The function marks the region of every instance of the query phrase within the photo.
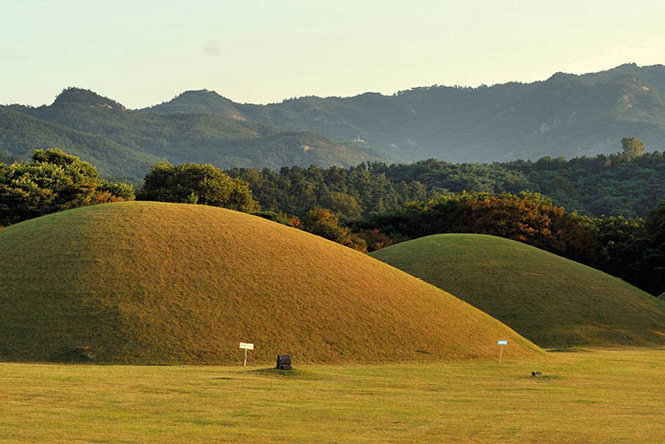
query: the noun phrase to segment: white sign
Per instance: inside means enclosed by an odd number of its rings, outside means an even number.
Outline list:
[[[499,363],[501,364],[502,362],[502,358],[503,346],[508,344],[508,341],[506,340],[499,340],[498,339],[497,344],[501,346],[500,348],[500,352]]]
[[[252,343],[245,343],[241,342],[240,341],[239,346],[240,349],[244,349],[244,361],[243,365],[246,366],[247,362],[247,351],[250,350],[254,350],[254,344]]]

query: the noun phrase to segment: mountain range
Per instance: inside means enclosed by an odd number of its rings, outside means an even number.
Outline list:
[[[367,93],[351,97],[303,97],[265,105],[235,103],[213,91],[187,91],[167,102],[141,110],[130,110],[117,102],[84,89],[66,88],[51,105],[38,107],[18,105],[0,106],[0,150],[7,156],[27,157],[34,149],[57,146],[95,164],[107,176],[137,180],[143,176],[151,164],[162,158],[177,163],[189,161],[211,163],[223,168],[238,167],[276,168],[294,165],[347,166],[366,161],[404,162],[433,158],[456,162],[488,162],[563,156],[568,158],[612,153],[620,150],[620,139],[625,136],[637,136],[651,149],[662,149],[665,138],[665,65],[641,66],[626,64],[606,71],[581,75],[557,73],[546,80],[530,83],[510,83],[472,88],[443,86],[422,87],[387,95]]]

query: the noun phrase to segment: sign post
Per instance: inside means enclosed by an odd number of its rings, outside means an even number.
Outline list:
[[[506,340],[499,340],[498,339],[497,344],[500,345],[500,353],[499,362],[501,365],[502,361],[502,357],[503,347],[508,344],[508,341]]]
[[[244,357],[244,364],[242,365],[246,366],[247,360],[247,351],[249,350],[253,350],[254,348],[254,344],[250,343],[246,343],[240,342],[239,344],[239,348],[245,350]]]

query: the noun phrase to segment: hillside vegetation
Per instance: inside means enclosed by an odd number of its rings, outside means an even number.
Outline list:
[[[375,251],[372,256],[452,293],[505,323],[540,346],[555,347],[578,345],[606,346],[617,345],[665,345],[665,302],[658,299],[618,279],[599,271],[521,243],[492,236],[472,234],[444,234],[424,237]]]
[[[111,151],[123,150],[126,156],[156,156],[174,163],[189,162],[211,163],[220,168],[278,168],[286,166],[350,166],[369,161],[415,161],[434,158],[450,162],[502,162],[564,156],[571,158],[615,153],[621,137],[637,137],[653,150],[661,150],[665,134],[665,65],[641,66],[626,64],[606,71],[581,75],[557,73],[546,80],[527,84],[514,82],[478,88],[442,86],[420,87],[388,96],[376,93],[367,93],[352,97],[303,97],[265,105],[235,103],[213,91],[186,91],[167,102],[140,110],[132,110],[113,100],[81,88],[66,88],[52,104],[35,108],[19,105],[0,107],[0,111],[12,111],[33,120],[0,128],[0,150],[23,156],[32,149],[57,146],[95,164],[105,173],[110,170],[94,159],[106,160]],[[594,212],[598,210],[584,201],[584,193],[568,193],[564,177],[554,182],[564,205]],[[131,164],[113,176],[139,178],[147,171]],[[530,190],[551,193],[547,182],[534,175],[529,175],[540,185]],[[639,185],[651,180],[635,179]]]
[[[0,108],[0,116],[10,116],[13,123],[0,125],[0,150],[23,156],[32,149],[57,146],[99,166],[108,175],[141,178],[148,168],[146,162],[127,166],[125,171],[110,170],[101,161],[112,155],[121,161],[120,154],[113,155],[110,150],[120,151],[126,156],[156,160],[165,159],[172,163],[193,162],[211,163],[222,168],[241,167],[276,168],[295,165],[348,166],[371,160],[386,159],[367,149],[359,149],[334,142],[311,132],[297,131],[210,114],[200,113],[157,115],[128,109],[119,103],[90,91],[77,88],[70,88],[63,91],[51,105],[35,108],[17,105]]]
[[[615,141],[624,136],[637,136],[650,146],[661,147],[665,134],[665,65],[639,67],[635,64],[625,64],[606,71],[581,75],[557,73],[546,80],[529,83],[509,83],[475,88],[447,86],[420,87],[390,95],[367,93],[351,97],[303,97],[266,105],[255,105],[235,103],[212,92],[191,91],[182,94],[171,101],[145,110],[157,114],[203,111],[227,117],[234,116],[255,122],[268,124],[299,131],[312,131],[336,141],[358,140],[401,161],[413,161],[432,157],[453,162],[482,162],[536,159],[546,156],[578,157],[613,153]]]
[[[7,160],[14,160],[18,157],[24,159],[28,159],[35,149],[44,149],[58,147],[91,163],[106,177],[132,180],[146,173],[150,165],[160,160],[160,156],[142,152],[138,152],[102,136],[76,130],[56,124],[47,122],[13,110],[0,106],[0,148],[6,154],[0,158],[15,156]]]
[[[75,209],[33,219],[0,230],[0,307],[0,337],[12,339],[0,342],[0,359],[16,361],[66,361],[92,354],[98,363],[239,363],[242,353],[238,348],[239,341],[256,343],[256,350],[250,353],[250,362],[272,362],[277,353],[292,353],[298,362],[359,362],[421,360],[454,360],[496,357],[496,339],[508,339],[507,357],[538,356],[539,349],[496,320],[447,293],[368,256],[301,231],[246,214],[213,207],[149,202],[124,202]]]

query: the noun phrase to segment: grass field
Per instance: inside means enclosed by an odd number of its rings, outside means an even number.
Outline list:
[[[52,364],[0,364],[0,442],[78,443],[213,442],[575,442],[632,443],[665,441],[665,349],[614,349],[551,354],[550,360],[504,362],[430,363],[391,365],[300,366],[289,376],[281,376],[270,370],[237,367],[56,365]],[[530,377],[532,369],[544,372],[541,378]]]
[[[538,345],[545,347],[582,346],[665,345],[665,302],[656,298],[617,278],[592,268],[530,246],[514,241],[493,236],[473,234],[441,234],[416,239],[373,252],[372,256],[409,273],[453,294],[503,322]]]

